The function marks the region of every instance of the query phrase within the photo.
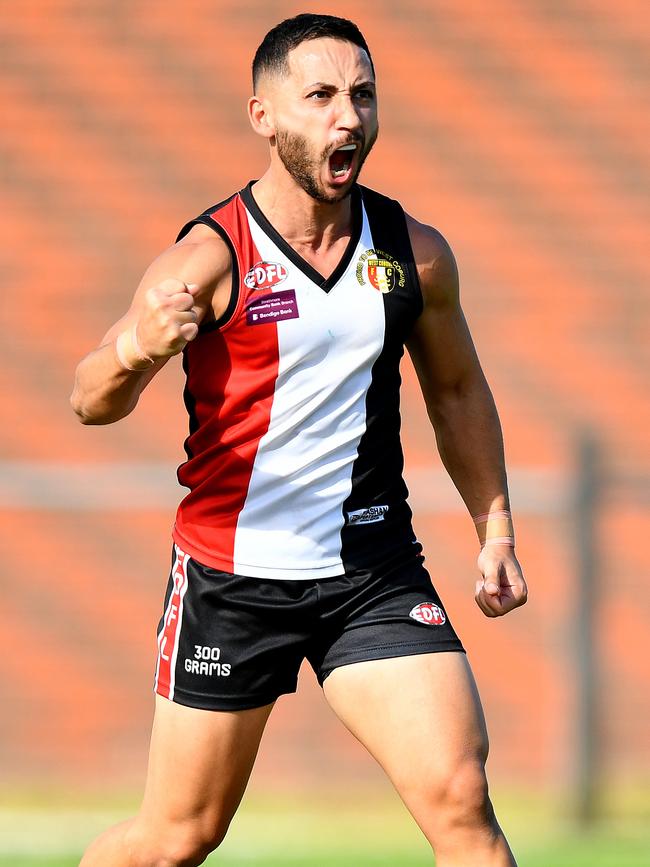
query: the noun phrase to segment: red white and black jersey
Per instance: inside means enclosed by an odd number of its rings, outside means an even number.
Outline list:
[[[185,401],[190,417],[190,434],[185,444],[188,459],[178,470],[179,481],[191,490],[179,506],[174,531],[176,544],[198,561],[220,570],[258,578],[311,579],[363,572],[411,558],[421,552],[412,530],[400,441],[399,366],[407,336],[422,310],[422,299],[404,213],[398,203],[359,185],[352,192],[353,230],[346,252],[333,274],[325,279],[287,244],[258,208],[249,186],[184,226],[179,239],[196,223],[207,224],[224,239],[232,254],[232,296],[221,320],[202,324],[198,337],[184,348]]]

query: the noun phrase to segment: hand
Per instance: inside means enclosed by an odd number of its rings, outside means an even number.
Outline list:
[[[527,586],[513,548],[505,545],[488,545],[483,547],[478,558],[478,567],[483,577],[476,582],[475,600],[480,608],[487,617],[499,617],[524,604],[527,599]]]
[[[178,279],[169,278],[146,291],[144,301],[136,327],[137,342],[143,354],[154,360],[166,358],[179,353],[187,343],[197,337],[199,312],[196,302],[196,296],[199,291],[199,286],[195,284],[187,284]]]

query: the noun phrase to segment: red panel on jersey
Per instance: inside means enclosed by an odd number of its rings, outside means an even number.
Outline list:
[[[278,370],[278,351],[277,328],[273,322],[252,328],[247,322],[245,311],[249,297],[257,292],[255,286],[246,287],[244,279],[250,270],[261,258],[252,240],[245,208],[238,195],[210,216],[227,233],[237,254],[240,280],[238,304],[230,321],[220,329],[203,333],[186,347],[187,401],[196,429],[185,442],[190,458],[179,470],[179,481],[192,489],[179,506],[173,538],[198,561],[232,573],[235,532],[239,515],[244,505],[260,440],[268,430]]]

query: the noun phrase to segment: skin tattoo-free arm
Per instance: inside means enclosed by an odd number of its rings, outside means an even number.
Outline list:
[[[129,310],[105,335],[99,347],[88,354],[78,365],[70,402],[80,421],[85,424],[109,424],[126,416],[134,409],[144,389],[170,357],[181,352],[185,344],[196,337],[199,323],[207,316],[219,317],[226,308],[230,292],[231,256],[224,242],[208,227],[197,224],[185,238],[162,253],[147,270],[135,294]]]
[[[423,294],[424,308],[408,342],[408,348],[418,376],[442,461],[472,516],[509,509],[509,504],[502,432],[494,400],[484,375],[460,304],[458,273],[453,254],[442,234],[409,218],[409,229]],[[499,616],[524,603],[527,595],[526,585],[512,545],[490,545],[483,548],[479,557],[479,569],[483,577],[477,582],[475,598],[483,613],[490,617]]]

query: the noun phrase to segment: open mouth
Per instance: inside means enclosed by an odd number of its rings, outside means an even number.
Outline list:
[[[334,180],[338,182],[346,182],[350,177],[356,151],[360,148],[358,144],[352,143],[343,146],[334,151],[329,159],[329,166],[331,175]]]

